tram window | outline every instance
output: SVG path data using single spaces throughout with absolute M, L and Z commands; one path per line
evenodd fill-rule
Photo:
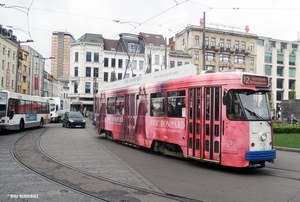
M 178 91 L 170 92 L 167 93 L 168 99 L 167 101 L 168 105 L 171 104 L 173 106 L 175 113 L 171 113 L 172 115 L 171 114 L 172 118 L 174 114 L 175 117 L 185 117 L 185 92 L 183 89 L 182 91 Z
M 107 113 L 110 114 L 114 114 L 115 112 L 115 98 L 113 97 L 111 98 L 106 99 L 108 100 L 107 103 L 108 107 L 107 105 Z
M 165 106 L 164 97 L 164 93 L 152 93 L 150 96 L 150 116 L 160 117 L 164 116 L 164 110 Z
M 117 97 L 116 100 L 116 114 L 121 115 L 125 114 L 124 113 L 124 97 Z

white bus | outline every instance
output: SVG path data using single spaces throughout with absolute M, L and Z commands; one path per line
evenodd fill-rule
M 71 106 L 71 102 L 69 99 L 57 97 L 47 97 L 49 101 L 50 107 L 50 122 L 60 122 L 62 117 L 64 116 L 65 112 L 71 111 L 70 110 Z
M 27 95 L 23 94 L 16 93 L 4 90 L 0 90 L 0 130 L 17 130 L 21 131 L 25 128 L 35 127 L 39 126 L 41 127 L 48 123 L 49 115 L 49 106 L 48 99 L 43 97 Z

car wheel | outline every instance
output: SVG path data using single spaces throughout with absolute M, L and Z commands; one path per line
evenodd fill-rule
M 85 126 L 82 126 L 82 128 L 85 128 Z

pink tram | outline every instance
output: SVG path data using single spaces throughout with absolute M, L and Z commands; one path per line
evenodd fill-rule
M 98 134 L 105 133 L 107 138 L 136 146 L 149 148 L 162 154 L 208 162 L 226 166 L 241 168 L 248 167 L 264 167 L 266 162 L 273 162 L 276 157 L 276 151 L 273 147 L 273 131 L 268 98 L 269 86 L 269 77 L 248 73 L 234 71 L 195 75 L 187 77 L 149 83 L 142 83 L 132 86 L 113 88 L 99 92 L 96 99 L 96 130 Z

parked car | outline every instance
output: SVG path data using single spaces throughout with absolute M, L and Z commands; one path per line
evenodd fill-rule
M 86 124 L 86 120 L 85 119 L 80 112 L 66 112 L 63 119 L 62 126 L 63 127 L 69 128 L 70 127 L 75 127 L 80 126 L 81 128 L 85 128 Z

